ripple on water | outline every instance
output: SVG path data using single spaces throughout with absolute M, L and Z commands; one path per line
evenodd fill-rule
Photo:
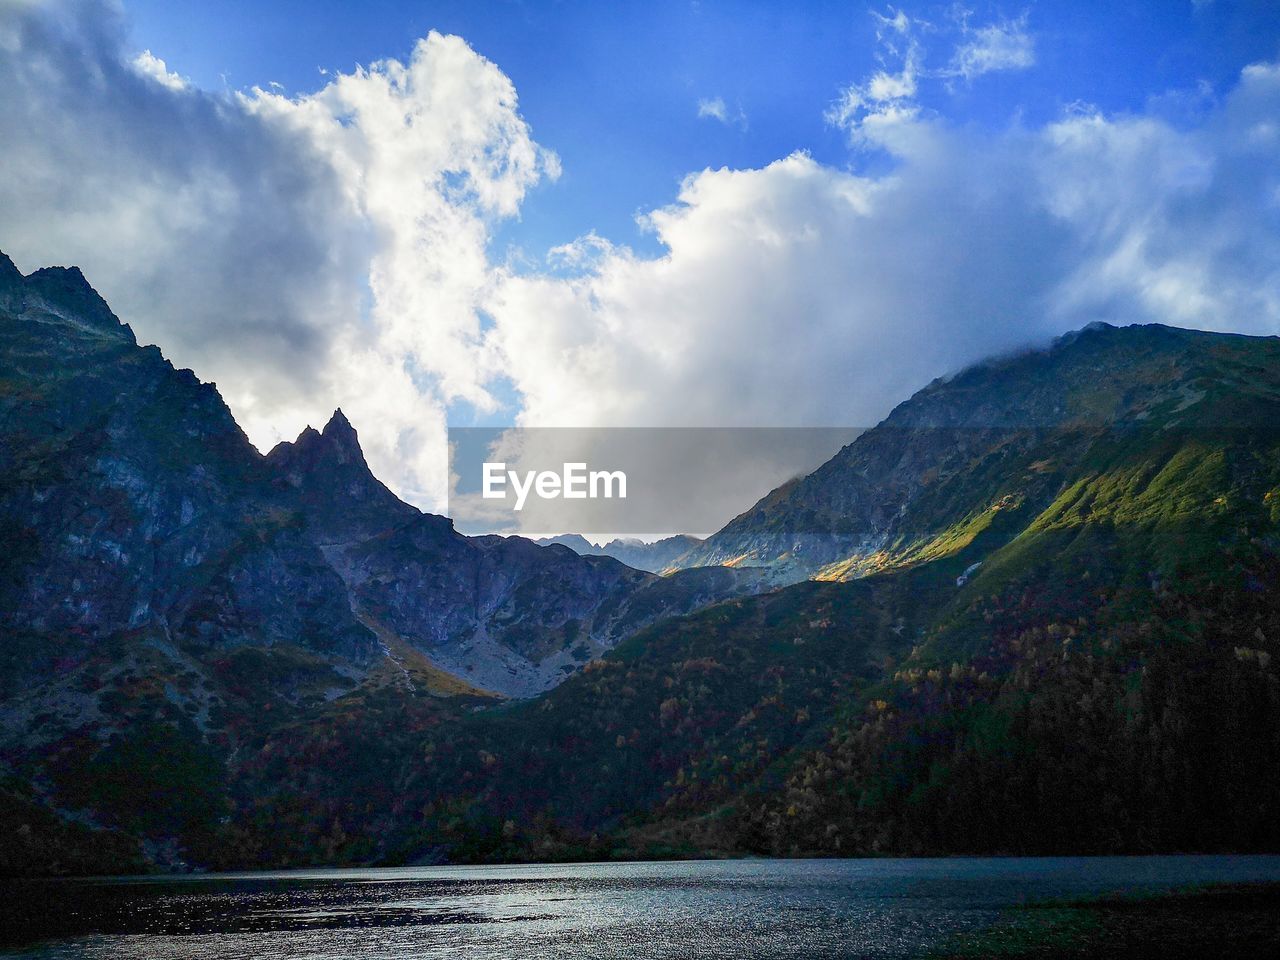
M 993 923 L 1002 910 L 1031 900 L 1088 896 L 1119 891 L 1158 890 L 1210 882 L 1280 881 L 1280 857 L 1155 857 L 1151 858 L 1033 858 L 934 860 L 752 861 L 371 869 L 153 879 L 12 882 L 5 884 L 0 920 L 10 957 L 43 958 L 215 960 L 332 960 L 475 956 L 541 959 L 598 957 L 637 960 L 672 957 L 822 958 L 855 956 L 886 958 L 917 957 L 944 938 Z

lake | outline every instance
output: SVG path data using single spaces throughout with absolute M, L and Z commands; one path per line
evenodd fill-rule
M 920 957 L 950 937 L 988 927 L 1010 909 L 1030 901 L 1171 890 L 1188 885 L 1280 881 L 1280 857 L 1185 856 L 1165 857 L 725 861 L 361 869 L 152 878 L 3 882 L 0 925 L 4 956 L 44 958 L 165 958 L 169 960 L 412 958 L 473 956 L 502 958 L 817 957 Z

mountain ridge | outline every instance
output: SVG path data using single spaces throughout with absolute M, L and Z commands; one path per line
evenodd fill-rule
M 1120 328 L 1099 322 L 1056 339 L 1049 347 L 988 360 L 934 381 L 898 406 L 878 425 L 860 436 L 814 472 L 766 494 L 760 501 L 676 562 L 681 567 L 721 563 L 763 567 L 777 584 L 810 578 L 847 578 L 906 561 L 942 530 L 910 530 L 916 499 L 938 480 L 928 473 L 947 469 L 928 448 L 968 450 L 982 456 L 1003 445 L 1031 442 L 1037 432 L 1058 428 L 1074 417 L 1109 424 L 1108 416 L 1124 416 L 1123 404 L 1159 404 L 1158 386 L 1135 385 L 1135 397 L 1113 396 L 1104 400 L 1111 408 L 1055 408 L 1056 394 L 1041 387 L 1038 396 L 1007 397 L 999 404 L 973 407 L 963 398 L 1001 378 L 1031 375 L 1036 368 L 1057 363 L 1079 390 L 1091 382 L 1106 383 L 1106 370 L 1093 370 L 1090 358 L 1102 350 L 1101 342 L 1123 338 L 1135 376 L 1151 378 L 1177 360 L 1189 343 L 1255 342 L 1276 355 L 1277 338 L 1205 333 L 1152 324 Z M 1179 381 L 1179 402 L 1198 403 L 1188 378 Z M 943 396 L 946 410 L 931 409 L 937 396 Z
M 309 427 L 263 456 L 252 447 L 212 385 L 200 383 L 190 371 L 176 371 L 155 347 L 142 347 L 75 268 L 47 268 L 24 278 L 10 265 L 5 293 L 10 313 L 23 319 L 10 329 L 11 357 L 21 357 L 36 323 L 50 335 L 38 338 L 46 369 L 13 372 L 50 385 L 45 405 L 27 416 L 71 417 L 60 428 L 86 437 L 87 418 L 114 409 L 121 423 L 114 429 L 135 446 L 126 449 L 108 433 L 95 441 L 116 470 L 137 474 L 126 479 L 90 472 L 104 487 L 83 492 L 86 499 L 112 499 L 117 481 L 132 485 L 134 502 L 117 522 L 139 517 L 163 543 L 198 533 L 204 506 L 184 491 L 183 460 L 197 462 L 204 453 L 186 442 L 219 436 L 218 470 L 202 467 L 209 516 L 225 527 L 226 539 L 161 562 L 180 593 L 181 572 L 233 548 L 252 561 L 248 567 L 211 573 L 226 596 L 184 600 L 215 617 L 197 630 L 211 637 L 237 619 L 235 596 L 261 577 L 276 579 L 285 568 L 269 543 L 246 554 L 234 541 L 285 542 L 310 576 L 338 577 L 315 596 L 330 605 L 347 602 L 395 630 L 403 640 L 471 684 L 510 695 L 527 695 L 555 682 L 609 646 L 647 618 L 685 611 L 723 588 L 733 593 L 752 588 L 744 576 L 735 584 L 721 576 L 697 573 L 667 584 L 592 560 L 571 560 L 492 538 L 463 538 L 446 518 L 429 516 L 400 500 L 369 471 L 355 430 L 339 408 L 321 431 Z M 580 597 L 554 617 L 521 603 L 520 591 L 551 570 L 557 573 L 540 587 Z M 378 646 L 356 616 L 334 609 L 324 621 L 345 623 L 349 642 L 361 636 L 362 657 L 377 654 Z M 137 597 L 133 620 L 86 621 L 88 629 L 107 630 L 141 626 L 154 602 Z M 79 420 L 52 387 L 67 378 L 81 389 Z M 410 613 L 411 596 L 430 596 L 433 589 L 453 596 L 447 612 L 432 604 Z M 170 403 L 186 405 L 176 431 L 161 437 L 153 420 L 171 415 Z M 137 401 L 125 401 L 104 371 L 117 372 L 139 392 Z M 157 512 L 143 489 L 164 485 L 169 506 Z M 455 579 L 448 583 L 429 568 L 446 556 Z M 7 431 L 8 446 L 19 452 L 27 440 L 20 429 Z M 40 622 L 30 603 L 13 607 L 33 622 Z M 48 530 L 50 525 L 38 516 L 23 529 Z M 278 636 L 301 636 L 305 618 Z M 645 603 L 632 606 L 625 594 L 644 591 Z M 154 549 L 144 535 L 130 556 Z M 272 586 L 253 601 L 267 603 L 279 593 Z M 121 586 L 128 578 L 128 564 L 116 559 Z M 420 578 L 410 585 L 401 572 L 412 565 Z M 396 557 L 379 557 L 378 547 L 402 551 Z M 240 497 L 248 514 L 231 517 Z M 611 608 L 596 622 L 591 618 L 607 602 Z M 395 536 L 406 525 L 415 528 L 412 536 Z M 87 573 L 69 580 L 90 582 Z M 307 593 L 300 581 L 290 589 Z
M 557 536 L 537 539 L 536 543 L 543 546 L 556 544 L 567 547 L 580 555 L 596 555 L 609 556 L 634 568 L 656 573 L 663 573 L 672 570 L 679 559 L 702 544 L 701 539 L 686 534 L 677 534 L 650 542 L 629 538 L 615 538 L 601 545 L 594 544 L 579 534 L 566 534 Z

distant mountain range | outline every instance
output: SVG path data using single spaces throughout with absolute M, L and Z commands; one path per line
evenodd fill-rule
M 535 540 L 540 545 L 558 544 L 569 548 L 580 555 L 592 555 L 609 556 L 633 568 L 658 573 L 668 572 L 680 559 L 702 545 L 704 541 L 688 535 L 675 535 L 649 542 L 631 538 L 616 538 L 598 546 L 577 533 Z
M 249 445 L 215 390 L 136 342 L 74 268 L 21 273 L 0 257 L 0 630 L 0 867 L 11 872 L 119 871 L 157 866 L 261 867 L 311 864 L 705 855 L 1280 850 L 1280 445 L 1280 341 L 1150 327 L 1092 326 L 1039 351 L 992 361 L 931 384 L 808 476 L 779 488 L 707 540 L 537 544 L 517 538 L 459 536 L 449 521 L 406 506 L 371 475 L 344 415 L 262 456 Z

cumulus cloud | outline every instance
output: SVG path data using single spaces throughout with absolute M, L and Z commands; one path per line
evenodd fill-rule
M 263 447 L 342 405 L 360 430 L 375 469 L 400 492 L 430 507 L 444 490 L 443 407 L 455 399 L 486 408 L 495 382 L 517 392 L 524 426 L 869 426 L 927 380 L 993 353 L 1030 345 L 1093 320 L 1164 323 L 1255 333 L 1280 333 L 1280 66 L 1250 66 L 1233 87 L 1174 124 L 1155 113 L 1117 116 L 1077 107 L 1045 126 L 992 131 L 954 124 L 918 106 L 923 84 L 948 80 L 944 68 L 929 68 L 920 25 L 896 11 L 880 16 L 881 66 L 844 92 L 832 115 L 858 143 L 852 167 L 824 165 L 801 151 L 757 169 L 707 169 L 686 177 L 675 200 L 644 217 L 663 253 L 647 257 L 592 233 L 554 249 L 545 270 L 491 262 L 484 249 L 496 222 L 515 215 L 530 188 L 557 173 L 556 158 L 533 142 L 509 79 L 459 39 L 429 35 L 408 58 L 326 77 L 318 93 L 293 98 L 263 89 L 218 96 L 195 89 L 158 58 L 126 50 L 118 17 L 96 2 L 4 7 L 0 17 L 0 243 L 25 267 L 77 261 L 139 334 L 218 383 L 241 421 Z M 858 170 L 869 150 L 888 161 Z
M 874 176 L 826 166 L 799 152 L 760 169 L 703 171 L 686 179 L 676 202 L 647 217 L 665 254 L 644 258 L 625 248 L 595 246 L 589 268 L 571 277 L 507 273 L 487 307 L 496 320 L 490 339 L 523 397 L 525 422 L 564 424 L 870 425 L 926 381 L 991 354 L 1032 345 L 1091 321 L 1163 323 L 1273 335 L 1280 326 L 1280 66 L 1260 65 L 1245 70 L 1236 86 L 1192 128 L 1145 116 L 1112 116 L 1077 108 L 1043 128 L 989 133 L 920 114 L 862 128 L 871 146 L 890 155 L 891 168 Z
M 179 75 L 169 70 L 164 60 L 153 55 L 148 48 L 131 60 L 131 65 L 140 73 L 151 78 L 171 90 L 179 91 L 185 89 L 188 85 L 187 80 Z
M 1030 170 L 1002 160 L 1006 183 L 1016 176 L 1022 187 L 982 205 L 982 164 L 975 154 L 962 172 L 926 155 L 918 169 L 884 181 L 831 169 L 800 152 L 759 170 L 708 170 L 685 181 L 678 203 L 648 218 L 667 255 L 644 259 L 625 249 L 613 249 L 577 278 L 509 274 L 487 307 L 497 323 L 491 336 L 524 400 L 525 423 L 766 426 L 869 424 L 930 377 L 994 349 L 1010 347 L 1049 329 L 1042 309 L 1027 311 L 1028 301 L 1047 288 L 1049 264 L 1036 259 L 1051 218 L 1018 202 L 1036 189 Z M 933 149 L 945 151 L 940 133 Z
M 77 263 L 145 340 L 157 341 L 175 361 L 215 380 L 252 439 L 264 448 L 343 406 L 358 424 L 373 467 L 403 494 L 430 506 L 444 493 L 444 405 L 460 397 L 481 408 L 491 405 L 477 306 L 489 277 L 485 246 L 495 221 L 515 214 L 526 191 L 541 178 L 557 174 L 556 158 L 533 143 L 508 77 L 457 38 L 431 34 L 416 45 L 407 64 L 390 59 L 328 78 L 321 91 L 292 99 L 262 88 L 223 96 L 196 90 L 149 51 L 131 56 L 116 6 L 94 0 L 0 7 L 0 210 L 0 245 L 27 269 L 50 263 Z

